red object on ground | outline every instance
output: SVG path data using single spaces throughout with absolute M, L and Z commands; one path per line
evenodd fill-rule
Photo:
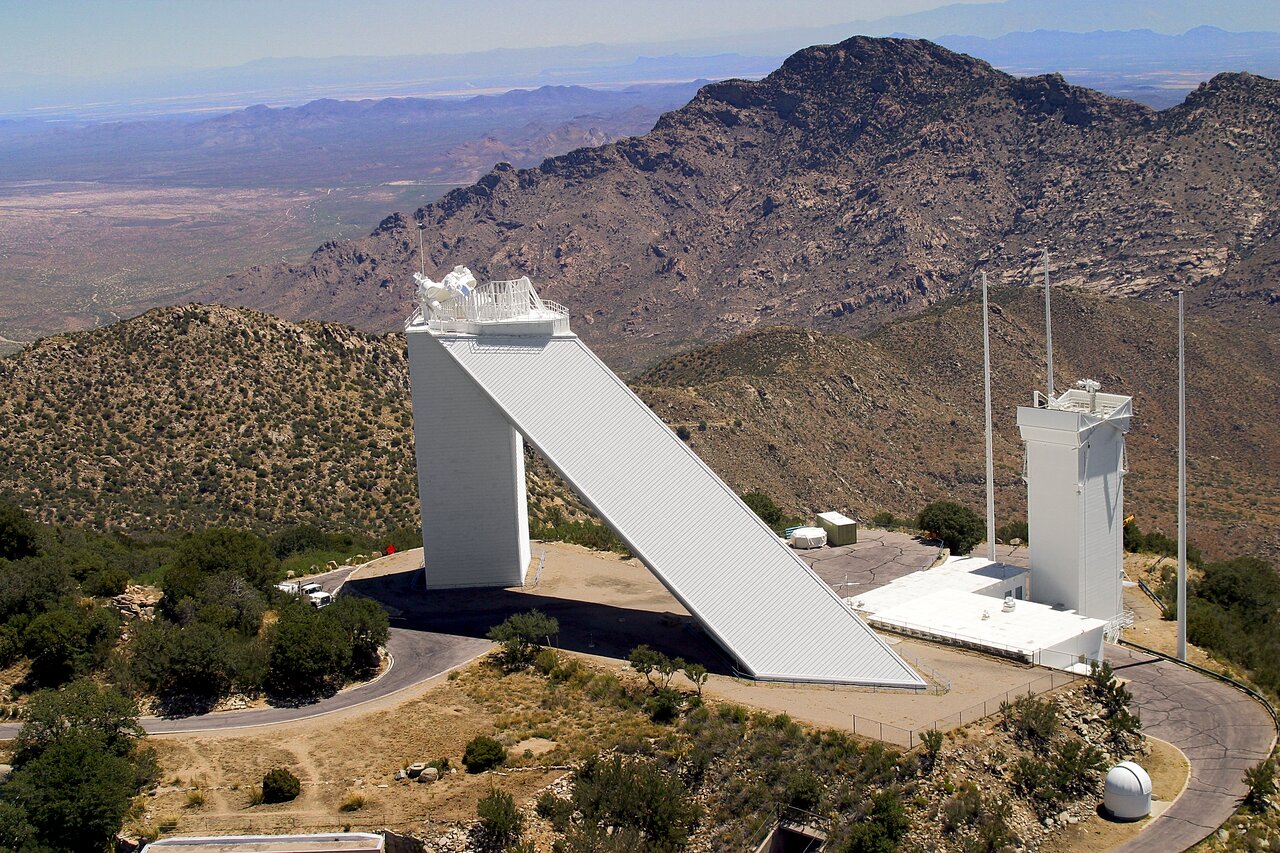
M 396 553 L 396 548 L 393 544 L 389 544 L 385 550 L 386 555 L 390 555 Z

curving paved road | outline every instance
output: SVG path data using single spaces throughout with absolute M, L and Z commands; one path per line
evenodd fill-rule
M 420 621 L 393 616 L 387 647 L 391 659 L 389 668 L 377 679 L 341 691 L 317 702 L 296 707 L 266 707 L 235 711 L 224 711 L 178 718 L 142 717 L 139 722 L 148 734 L 171 734 L 230 730 L 298 722 L 353 708 L 409 688 L 462 664 L 486 652 L 493 645 L 485 639 L 426 631 Z M 400 601 L 406 586 L 421 583 L 420 574 L 415 573 L 405 578 L 389 577 L 399 583 L 361 582 L 359 593 L 393 605 L 389 612 L 398 613 L 392 602 Z M 341 588 L 359 567 L 345 567 L 306 580 L 319 582 L 324 589 L 332 592 Z M 19 724 L 0 725 L 0 740 L 13 739 L 20 728 Z
M 1176 745 L 1187 757 L 1191 766 L 1188 787 L 1166 811 L 1113 853 L 1174 853 L 1185 850 L 1211 834 L 1232 815 L 1247 790 L 1241 780 L 1245 769 L 1270 755 L 1277 735 L 1271 717 L 1260 704 L 1234 688 L 1182 666 L 1128 648 L 1108 645 L 1105 654 L 1134 697 L 1132 705 L 1142 720 L 1146 732 Z

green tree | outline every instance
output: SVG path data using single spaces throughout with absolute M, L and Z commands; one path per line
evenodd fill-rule
M 503 645 L 502 658 L 506 667 L 513 670 L 526 667 L 531 664 L 542 647 L 542 643 L 550 643 L 550 638 L 559 632 L 559 621 L 536 610 L 514 614 L 488 632 L 486 637 Z
M 167 596 L 172 595 L 175 601 L 188 596 L 197 598 L 203 585 L 202 579 L 219 574 L 228 574 L 246 579 L 256 588 L 265 591 L 275 580 L 279 571 L 279 561 L 266 543 L 250 532 L 225 528 L 213 528 L 183 539 L 178 545 L 172 565 L 166 572 L 163 587 Z
M 955 503 L 946 501 L 939 501 L 930 504 L 921 511 L 917 520 L 917 526 L 922 530 L 930 532 L 943 541 L 945 545 L 955 555 L 968 554 L 985 536 L 985 523 L 974 511 Z
M 26 764 L 59 740 L 67 737 L 86 738 L 98 741 L 105 749 L 119 756 L 133 756 L 138 741 L 144 733 L 138 722 L 138 708 L 135 702 L 116 689 L 101 686 L 87 679 L 79 679 L 58 690 L 44 690 L 33 695 L 28 705 L 25 720 L 14 742 L 14 766 Z
M 269 689 L 286 696 L 301 696 L 314 695 L 332 688 L 349 670 L 351 659 L 350 639 L 338 622 L 325 617 L 324 612 L 302 604 L 295 604 L 285 609 L 270 634 L 270 650 L 266 683 Z
M 17 768 L 0 793 L 4 800 L 20 806 L 44 848 L 50 850 L 102 853 L 119 829 L 136 787 L 135 769 L 128 759 L 104 748 L 97 738 L 74 734 L 61 736 L 37 755 Z
M 641 644 L 633 648 L 629 656 L 629 664 L 633 671 L 644 676 L 650 687 L 657 688 L 651 677 L 652 673 L 660 670 L 668 660 L 667 656 L 653 649 L 646 644 Z
M 39 529 L 36 525 L 18 505 L 6 501 L 0 501 L 0 559 L 15 560 L 35 555 L 38 550 Z
M 694 685 L 698 696 L 702 697 L 702 689 L 708 677 L 708 673 L 707 669 L 704 665 L 697 663 L 688 663 L 683 668 L 684 674 Z
M 379 648 L 386 643 L 389 636 L 389 618 L 386 610 L 379 604 L 371 599 L 359 596 L 343 595 L 322 612 L 324 617 L 336 621 L 348 637 L 352 651 L 352 665 L 358 669 L 368 669 L 377 665 Z
M 331 537 L 315 526 L 309 525 L 297 525 L 282 529 L 270 538 L 269 544 L 276 557 L 282 560 L 294 554 L 314 550 L 328 549 L 332 544 Z
M 751 492 L 741 496 L 742 501 L 760 517 L 770 528 L 777 529 L 781 526 L 784 519 L 782 510 L 769 496 L 759 492 Z
M 138 627 L 130 643 L 129 671 L 138 681 L 157 694 L 175 694 L 211 698 L 223 695 L 230 686 L 235 669 L 230 638 L 227 632 L 207 623 L 197 622 L 181 627 L 158 621 Z
M 31 677 L 35 683 L 46 686 L 56 686 L 75 676 L 89 671 L 105 661 L 118 635 L 118 618 L 111 608 L 68 603 L 62 606 L 36 616 L 26 628 L 23 640 L 27 654 L 32 658 Z
M 483 735 L 479 735 L 468 742 L 464 750 L 463 763 L 468 773 L 479 773 L 501 765 L 505 762 L 507 755 L 505 747 L 496 739 Z
M 523 833 L 524 818 L 518 809 L 512 796 L 507 792 L 494 788 L 477 802 L 477 813 L 486 841 L 495 846 L 504 848 L 518 841 Z

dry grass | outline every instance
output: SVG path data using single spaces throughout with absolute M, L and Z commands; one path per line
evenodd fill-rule
M 570 664 L 568 677 L 558 681 L 527 673 L 503 674 L 479 660 L 449 679 L 394 707 L 317 725 L 313 723 L 221 734 L 154 738 L 163 774 L 200 778 L 205 801 L 199 811 L 183 807 L 189 792 L 182 788 L 162 789 L 132 826 L 136 831 L 157 814 L 179 813 L 179 832 L 307 830 L 374 829 L 384 827 L 423 832 L 436 823 L 474 819 L 476 802 L 496 784 L 524 803 L 565 772 L 563 767 L 598 751 L 602 745 L 656 738 L 665 730 L 629 704 L 620 680 L 602 667 Z M 474 775 L 460 771 L 466 741 L 479 734 L 491 735 L 510 748 L 530 740 L 539 748 L 517 747 L 500 770 Z M 302 792 L 293 803 L 262 805 L 257 785 L 266 769 L 285 766 L 302 780 Z M 392 776 L 399 767 L 447 758 L 453 770 L 434 783 L 394 782 Z

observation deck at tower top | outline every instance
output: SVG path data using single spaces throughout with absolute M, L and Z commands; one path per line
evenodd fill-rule
M 475 281 L 468 270 L 459 267 L 439 284 L 421 274 L 415 273 L 417 308 L 406 323 L 406 331 L 426 330 L 434 334 L 454 335 L 543 336 L 571 335 L 568 310 L 561 304 L 540 298 L 528 277 L 471 286 Z

